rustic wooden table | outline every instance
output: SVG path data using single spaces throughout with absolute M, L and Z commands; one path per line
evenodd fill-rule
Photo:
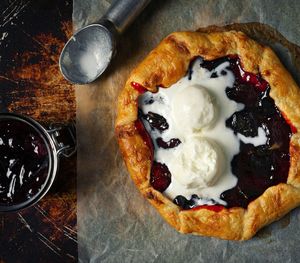
M 0 6 L 0 112 L 15 112 L 30 116 L 41 122 L 46 126 L 52 123 L 67 125 L 75 121 L 76 107 L 74 86 L 65 81 L 59 71 L 58 62 L 59 54 L 65 42 L 72 32 L 72 0 L 2 0 Z M 62 160 L 56 180 L 49 193 L 36 205 L 17 213 L 0 215 L 0 262 L 72 262 L 77 261 L 76 201 L 76 155 Z

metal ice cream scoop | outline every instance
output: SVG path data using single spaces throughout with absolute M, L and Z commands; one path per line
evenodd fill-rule
M 68 40 L 61 53 L 59 61 L 60 70 L 65 78 L 71 82 L 77 84 L 86 84 L 92 82 L 102 74 L 108 66 L 116 51 L 116 47 L 117 37 L 128 27 L 147 5 L 152 0 L 115 0 L 112 4 L 104 16 L 100 20 L 99 22 L 86 26 L 77 32 Z

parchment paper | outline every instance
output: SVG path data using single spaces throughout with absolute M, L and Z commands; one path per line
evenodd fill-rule
M 213 24 L 222 25 L 233 23 L 258 22 L 267 24 L 275 28 L 287 39 L 299 45 L 300 21 L 298 14 L 300 3 L 296 1 L 276 0 L 233 0 L 198 0 L 162 0 L 153 2 L 130 28 L 121 39 L 117 55 L 108 71 L 94 84 L 77 87 L 76 94 L 77 99 L 78 165 L 78 228 L 79 258 L 81 262 L 277 262 L 296 262 L 300 257 L 298 246 L 300 231 L 298 224 L 300 209 L 296 209 L 279 221 L 263 229 L 252 240 L 245 242 L 235 242 L 196 236 L 179 234 L 163 221 L 156 211 L 140 194 L 131 180 L 122 161 L 114 135 L 115 106 L 117 95 L 134 66 L 169 33 L 179 30 L 192 30 Z M 73 17 L 76 28 L 99 19 L 112 1 L 98 0 L 74 0 L 74 10 Z M 299 65 L 292 53 L 281 44 L 270 40 L 266 32 L 266 40 L 276 50 L 283 62 L 298 80 L 299 71 L 295 66 Z M 264 30 L 259 35 L 264 38 Z

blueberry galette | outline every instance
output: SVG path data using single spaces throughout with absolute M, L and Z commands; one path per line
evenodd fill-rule
M 270 48 L 259 44 L 240 32 L 231 31 L 210 33 L 190 32 L 180 32 L 171 34 L 160 43 L 131 74 L 119 96 L 116 126 L 116 132 L 120 147 L 128 169 L 135 183 L 141 192 L 159 212 L 169 224 L 182 233 L 191 233 L 235 240 L 249 239 L 262 227 L 279 218 L 300 204 L 300 153 L 299 149 L 300 135 L 297 131 L 300 129 L 300 91 L 293 79 Z

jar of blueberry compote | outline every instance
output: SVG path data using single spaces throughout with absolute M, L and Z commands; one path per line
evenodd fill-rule
M 47 129 L 38 122 L 31 118 L 21 115 L 10 113 L 0 113 L 0 212 L 8 212 L 17 211 L 31 206 L 40 200 L 49 190 L 56 176 L 61 156 L 70 157 L 76 150 L 75 126 L 55 126 L 51 125 Z

